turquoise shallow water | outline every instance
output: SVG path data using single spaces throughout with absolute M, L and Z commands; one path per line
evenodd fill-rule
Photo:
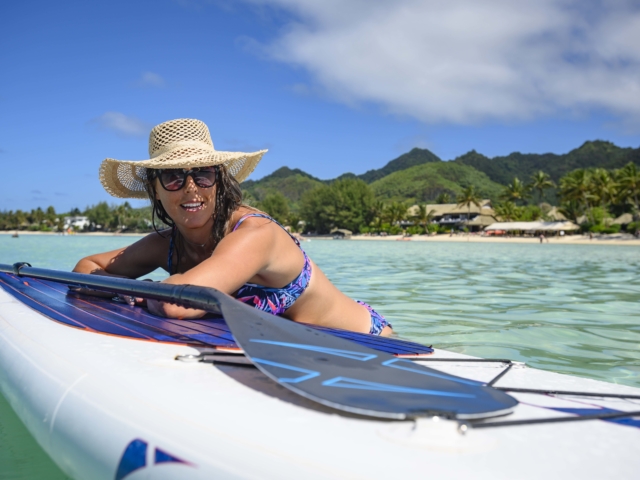
M 393 242 L 335 241 L 314 240 L 303 244 L 308 253 L 338 287 L 350 296 L 366 301 L 390 319 L 398 335 L 437 347 L 478 356 L 508 358 L 525 362 L 534 367 L 640 387 L 640 251 L 637 247 L 585 245 Z M 71 269 L 79 257 L 90 253 L 118 248 L 136 240 L 131 237 L 25 236 L 16 239 L 0 234 L 0 263 L 27 261 L 42 268 Z M 0 478 L 38 478 L 57 479 L 65 477 L 38 447 L 4 400 L 0 396 Z M 159 272 L 152 277 L 159 279 L 163 275 Z

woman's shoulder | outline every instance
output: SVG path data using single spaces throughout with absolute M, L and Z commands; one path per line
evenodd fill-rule
M 266 213 L 250 206 L 242 206 L 232 214 L 229 224 L 230 224 L 230 231 L 233 232 L 242 226 L 246 228 L 250 226 L 255 227 L 273 223 L 276 224 L 273 218 Z

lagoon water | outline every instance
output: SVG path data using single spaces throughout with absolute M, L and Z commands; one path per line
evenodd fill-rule
M 314 240 L 302 246 L 335 284 L 350 296 L 368 302 L 389 319 L 401 337 L 466 354 L 523 361 L 533 367 L 640 387 L 640 248 L 624 246 L 531 244 L 331 241 Z M 25 261 L 42 268 L 71 269 L 79 257 L 90 253 L 114 249 L 135 241 L 135 237 L 25 236 L 16 239 L 0 234 L 0 264 Z M 0 395 L 0 478 L 65 478 L 34 441 L 3 399 Z M 151 278 L 160 279 L 164 274 L 157 272 Z

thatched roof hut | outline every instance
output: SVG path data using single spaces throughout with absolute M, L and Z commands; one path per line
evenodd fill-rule
M 330 234 L 334 235 L 333 236 L 333 238 L 348 239 L 350 239 L 352 235 L 352 231 L 345 229 L 341 229 L 335 228 L 330 231 Z
M 633 218 L 632 214 L 628 213 L 626 213 L 621 215 L 615 219 L 610 223 L 615 224 L 625 225 L 633 222 Z
M 536 222 L 497 222 L 485 228 L 485 231 L 499 230 L 506 231 L 524 231 L 528 232 L 537 231 L 571 231 L 578 230 L 580 227 L 572 222 L 568 221 L 548 222 L 534 221 Z

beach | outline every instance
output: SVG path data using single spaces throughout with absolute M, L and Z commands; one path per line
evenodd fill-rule
M 486 243 L 519 244 L 537 244 L 541 243 L 539 237 L 530 236 L 524 237 L 488 236 L 459 234 L 451 236 L 445 234 L 432 236 L 424 235 L 414 235 L 410 237 L 405 237 L 401 235 L 378 236 L 358 235 L 351 236 L 351 240 L 372 241 L 405 241 L 428 242 L 449 242 L 458 243 L 463 242 Z M 585 235 L 570 235 L 545 237 L 544 244 L 573 245 L 605 245 L 628 246 L 640 246 L 640 239 L 634 237 L 630 235 L 618 235 L 596 235 L 591 239 Z
M 353 235 L 349 240 L 364 241 L 403 241 L 426 242 L 447 242 L 458 243 L 463 242 L 486 243 L 519 244 L 540 244 L 540 237 L 528 236 L 490 236 L 459 234 L 451 236 L 447 234 L 441 235 L 414 235 L 409 237 L 401 235 L 375 236 L 371 235 Z M 629 234 L 612 234 L 610 235 L 594 235 L 592 239 L 585 235 L 576 235 L 554 236 L 545 237 L 544 243 L 564 245 L 604 245 L 627 246 L 640 246 L 640 238 L 636 238 Z M 148 233 L 85 232 L 83 233 L 75 233 L 69 236 L 88 237 L 143 237 Z M 27 235 L 66 236 L 57 232 L 19 231 L 19 236 Z M 331 236 L 303 236 L 303 240 L 334 240 Z M 13 235 L 13 231 L 0 232 L 0 235 Z

